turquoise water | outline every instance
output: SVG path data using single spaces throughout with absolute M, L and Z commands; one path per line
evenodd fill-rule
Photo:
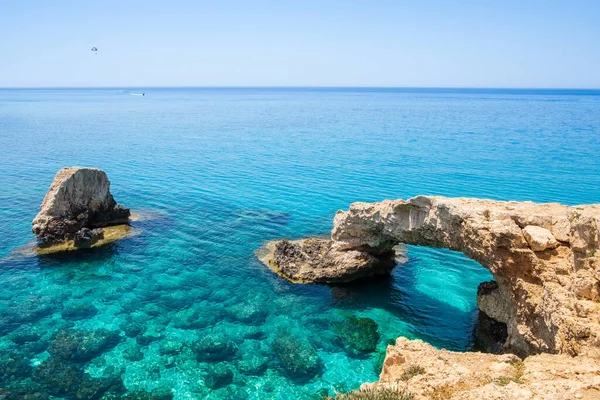
M 117 398 L 151 392 L 181 399 L 318 399 L 322 394 L 357 388 L 363 382 L 377 379 L 381 356 L 388 341 L 402 335 L 426 340 L 437 346 L 466 351 L 473 346 L 472 330 L 477 318 L 475 299 L 477 285 L 491 277 L 481 266 L 457 253 L 409 246 L 406 261 L 398 266 L 388 280 L 339 286 L 293 285 L 275 276 L 258 262 L 253 252 L 267 239 L 328 234 L 334 213 L 355 201 L 374 201 L 425 194 L 484 197 L 507 200 L 555 201 L 570 204 L 600 202 L 600 91 L 568 91 L 368 89 L 145 89 L 126 90 L 146 93 L 145 97 L 128 95 L 123 89 L 0 90 L 0 389 L 18 399 L 27 392 L 60 398 Z M 134 224 L 141 234 L 100 249 L 43 257 L 22 256 L 12 251 L 31 242 L 30 224 L 57 169 L 71 165 L 97 166 L 108 173 L 116 200 L 145 217 Z M 372 351 L 357 352 L 348 324 L 355 316 L 376 322 L 378 337 L 364 324 Z M 102 388 L 83 393 L 83 387 Z

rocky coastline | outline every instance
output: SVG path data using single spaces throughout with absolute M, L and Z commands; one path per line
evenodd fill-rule
M 323 283 L 344 282 L 388 273 L 392 270 L 385 261 L 393 257 L 394 249 L 399 243 L 445 248 L 461 252 L 478 262 L 492 273 L 494 281 L 481 283 L 477 296 L 478 307 L 493 323 L 506 326 L 506 340 L 496 345 L 496 351 L 508 354 L 528 366 L 531 374 L 541 373 L 535 357 L 542 357 L 544 368 L 552 368 L 553 361 L 568 386 L 570 380 L 581 396 L 600 395 L 597 379 L 600 365 L 600 252 L 600 205 L 567 206 L 558 204 L 542 204 L 431 196 L 419 196 L 408 200 L 388 200 L 378 203 L 353 203 L 348 211 L 340 211 L 336 214 L 330 239 L 279 240 L 268 243 L 260 259 L 275 272 L 291 281 Z M 389 346 L 379 384 L 388 387 L 394 382 L 403 382 L 400 375 L 390 372 L 386 365 L 411 358 L 417 345 L 407 344 L 399 338 L 395 346 Z M 500 358 L 510 356 L 478 353 L 457 353 L 454 363 L 467 362 L 475 354 L 494 362 L 511 363 Z M 474 387 L 468 385 L 462 390 L 457 386 L 453 392 L 463 394 L 444 398 L 517 398 L 513 397 L 477 397 Z M 557 386 L 548 385 L 553 389 L 547 392 L 527 388 L 533 397 L 551 398 L 562 390 Z M 586 371 L 594 378 L 586 384 L 577 383 L 582 373 L 576 365 L 597 366 Z M 457 383 L 458 372 L 453 369 L 443 373 L 449 380 L 444 384 Z M 446 351 L 430 348 L 429 352 L 439 358 Z M 574 358 L 578 360 L 571 369 L 560 370 Z M 553 379 L 548 375 L 544 375 L 550 383 Z
M 39 212 L 32 222 L 32 231 L 37 237 L 39 244 L 37 254 L 44 254 L 57 251 L 94 247 L 112 242 L 128 235 L 130 231 L 129 222 L 131 214 L 129 209 L 117 204 L 110 191 L 110 182 L 105 172 L 97 168 L 67 167 L 58 171 L 43 201 Z

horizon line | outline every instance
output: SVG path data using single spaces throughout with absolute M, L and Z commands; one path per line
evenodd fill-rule
M 579 87 L 498 87 L 475 86 L 473 87 L 465 86 L 371 86 L 361 85 L 357 86 L 337 85 L 330 86 L 310 85 L 206 85 L 195 85 L 191 86 L 177 85 L 137 85 L 133 86 L 0 86 L 0 90 L 8 90 L 23 89 L 27 90 L 36 89 L 122 89 L 135 88 L 158 89 L 402 89 L 453 90 L 538 90 L 542 91 L 546 90 L 571 91 L 600 91 L 600 87 L 595 88 Z

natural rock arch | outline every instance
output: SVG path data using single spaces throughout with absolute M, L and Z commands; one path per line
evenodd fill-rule
M 530 202 L 504 202 L 489 200 L 420 196 L 407 200 L 384 201 L 379 203 L 353 203 L 348 211 L 339 211 L 335 216 L 331 240 L 281 241 L 271 244 L 270 250 L 263 260 L 279 273 L 293 280 L 325 282 L 350 280 L 364 276 L 389 272 L 389 263 L 381 263 L 398 243 L 432 246 L 459 251 L 478 262 L 492 273 L 497 284 L 480 285 L 478 304 L 481 310 L 496 320 L 507 324 L 508 336 L 505 349 L 523 356 L 540 352 L 576 354 L 599 351 L 600 342 L 600 255 L 595 251 L 599 247 L 600 205 L 570 207 L 558 204 L 537 204 Z M 343 265 L 348 265 L 348 275 L 344 275 Z

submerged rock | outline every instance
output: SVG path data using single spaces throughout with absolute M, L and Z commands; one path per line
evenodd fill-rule
M 224 363 L 220 363 L 209 367 L 204 382 L 206 386 L 212 389 L 217 389 L 223 387 L 232 383 L 234 375 L 232 370 Z
M 179 354 L 182 350 L 184 346 L 184 342 L 176 339 L 166 339 L 162 340 L 159 346 L 159 353 L 162 355 L 175 355 Z
M 363 318 L 352 316 L 341 322 L 333 324 L 333 329 L 340 338 L 347 352 L 354 355 L 373 352 L 376 350 L 380 337 L 377 323 L 373 320 L 369 318 Z
M 131 345 L 126 348 L 123 352 L 123 357 L 127 360 L 137 362 L 135 361 L 140 361 L 144 358 L 144 354 L 142 353 L 141 348 L 137 345 Z
M 269 314 L 267 310 L 262 307 L 258 304 L 254 303 L 240 303 L 231 307 L 227 310 L 229 315 L 232 320 L 238 321 L 245 324 L 255 325 L 259 325 L 263 323 L 266 319 Z
M 140 322 L 136 322 L 131 320 L 127 320 L 129 321 L 124 322 L 119 325 L 119 328 L 124 332 L 127 337 L 134 338 L 137 336 L 141 335 L 147 330 L 144 324 Z
M 71 399 L 87 399 L 92 400 L 99 399 L 106 394 L 115 396 L 119 396 L 125 393 L 125 389 L 121 378 L 117 375 L 112 377 L 100 378 L 92 378 L 89 374 L 85 373 L 81 367 L 66 360 L 55 357 L 50 357 L 41 364 L 35 371 L 33 375 L 34 379 L 45 387 L 51 395 L 61 397 L 65 397 Z
M 6 386 L 16 379 L 30 376 L 32 368 L 30 364 L 30 360 L 20 353 L 14 352 L 3 351 L 0 357 L 0 387 Z
M 229 338 L 221 334 L 212 334 L 203 337 L 200 339 L 194 342 L 190 346 L 198 361 L 222 361 L 230 359 L 234 357 L 237 351 L 237 347 L 231 338 Z
M 7 313 L 9 320 L 16 323 L 35 322 L 50 315 L 54 312 L 57 305 L 55 300 L 46 297 L 34 296 L 30 296 L 22 300 L 16 300 L 12 303 L 8 313 Z
M 260 375 L 266 371 L 270 360 L 269 358 L 261 354 L 251 354 L 238 361 L 237 366 L 240 372 L 247 375 Z
M 89 318 L 94 316 L 98 313 L 98 309 L 92 304 L 74 304 L 76 305 L 69 306 L 64 309 L 61 314 L 63 319 L 68 320 L 79 320 Z
M 40 211 L 32 223 L 32 231 L 43 244 L 49 245 L 75 239 L 75 247 L 89 247 L 101 238 L 103 233 L 95 228 L 128 223 L 130 215 L 130 210 L 117 204 L 110 192 L 110 183 L 105 172 L 101 170 L 93 168 L 71 167 L 62 169 L 57 173 L 43 202 Z
M 275 339 L 273 345 L 273 349 L 281 362 L 286 372 L 290 378 L 303 380 L 313 378 L 323 371 L 323 363 L 316 350 L 312 344 L 307 340 L 286 334 Z
M 88 361 L 93 358 L 114 347 L 120 342 L 120 337 L 118 331 L 111 331 L 104 329 L 90 331 L 72 330 L 59 330 L 53 338 L 48 349 L 49 353 L 57 358 L 79 362 L 82 361 Z

